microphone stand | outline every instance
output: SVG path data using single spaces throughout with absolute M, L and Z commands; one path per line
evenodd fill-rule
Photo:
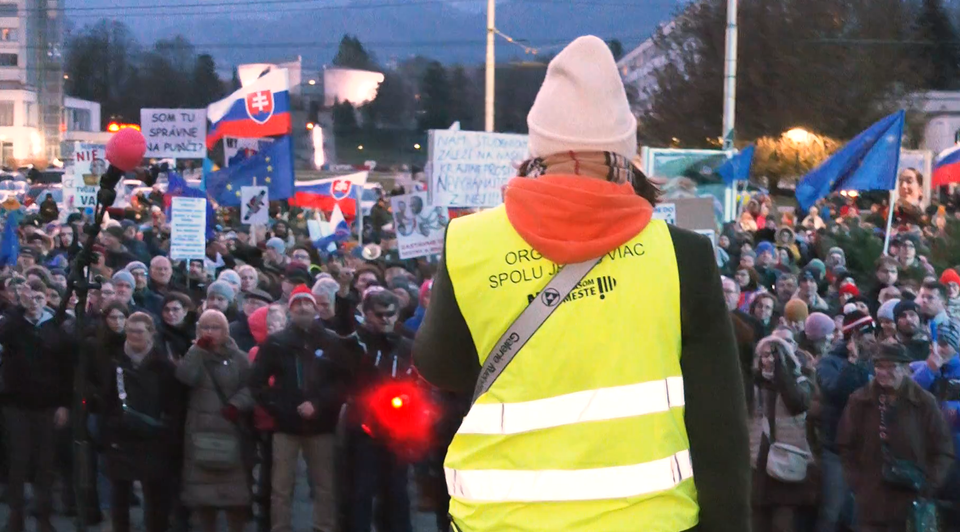
M 66 292 L 58 311 L 59 322 L 64 323 L 71 294 L 76 294 L 77 298 L 75 309 L 74 332 L 78 355 L 74 375 L 74 388 L 72 412 L 74 457 L 73 470 L 74 494 L 77 514 L 75 520 L 75 527 L 78 532 L 86 531 L 90 509 L 89 488 L 93 482 L 91 466 L 92 452 L 87 429 L 87 385 L 91 356 L 84 339 L 88 293 L 101 287 L 102 277 L 92 278 L 87 270 L 94 262 L 93 248 L 100 233 L 105 213 L 113 204 L 116 198 L 117 179 L 101 179 L 101 187 L 98 192 L 94 213 L 94 221 L 85 225 L 82 233 L 86 238 L 71 266 Z

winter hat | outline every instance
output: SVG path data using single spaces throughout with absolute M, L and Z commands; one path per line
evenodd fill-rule
M 292 291 L 290 296 L 288 305 L 291 307 L 295 301 L 303 299 L 308 300 L 313 304 L 316 305 L 316 301 L 314 296 L 312 293 L 310 288 L 305 285 L 299 285 Z
M 750 250 L 746 251 L 741 252 L 741 258 L 746 257 L 753 258 L 751 259 L 756 259 L 757 257 L 757 252 Z
M 113 275 L 112 280 L 114 284 L 121 282 L 127 283 L 130 287 L 135 287 L 136 285 L 134 278 L 130 272 L 125 270 L 119 270 Z
M 841 295 L 844 294 L 850 295 L 856 297 L 860 295 L 859 289 L 857 288 L 855 284 L 850 283 L 846 283 L 840 287 L 839 292 Z
M 125 270 L 131 273 L 131 274 L 135 271 L 141 270 L 148 271 L 148 267 L 142 262 L 138 261 L 135 261 L 130 263 L 126 266 Z
M 808 266 L 802 269 L 798 277 L 798 281 L 809 280 L 819 283 L 823 276 L 820 270 L 815 267 Z
M 873 329 L 875 324 L 872 317 L 860 311 L 855 311 L 845 314 L 843 318 L 843 322 L 842 331 L 845 339 L 849 339 L 854 334 L 860 332 L 868 331 Z
M 766 241 L 761 241 L 757 246 L 755 250 L 757 257 L 765 252 L 771 253 L 771 255 L 776 256 L 775 246 L 770 242 Z
M 209 297 L 215 294 L 223 297 L 232 303 L 235 296 L 235 291 L 231 285 L 223 281 L 217 281 L 210 284 L 207 290 L 207 296 Z
M 573 41 L 550 62 L 545 78 L 527 118 L 529 133 L 529 151 L 531 157 L 543 157 L 564 152 L 612 152 L 631 160 L 637 156 L 637 122 L 630 108 L 616 62 L 606 42 L 594 36 L 584 36 Z
M 812 341 L 817 341 L 824 340 L 830 334 L 836 330 L 836 323 L 828 315 L 818 312 L 809 315 L 805 322 L 804 331 L 806 337 Z
M 792 299 L 787 302 L 784 308 L 784 316 L 786 320 L 792 323 L 801 322 L 805 322 L 809 316 L 809 310 L 807 304 L 803 301 L 799 299 Z
M 960 274 L 954 269 L 950 268 L 945 270 L 941 276 L 940 281 L 942 284 L 947 285 L 950 283 L 956 283 L 960 286 Z
M 313 280 L 308 270 L 299 263 L 291 263 L 285 268 L 284 277 L 288 282 L 295 284 L 312 284 Z
M 937 343 L 944 344 L 951 346 L 955 351 L 960 351 L 960 327 L 952 320 L 947 319 L 937 327 Z
M 124 232 L 123 228 L 118 225 L 114 225 L 109 227 L 104 230 L 104 234 L 105 233 L 119 239 L 124 239 Z
M 903 345 L 895 342 L 883 342 L 874 358 L 876 360 L 893 362 L 903 364 L 907 364 L 913 361 Z
M 277 253 L 284 254 L 286 247 L 284 241 L 278 237 L 274 237 L 267 240 L 266 247 L 274 249 Z
M 819 272 L 818 280 L 824 278 L 826 274 L 826 265 L 819 259 L 813 259 L 808 263 L 806 267 L 814 269 Z
M 228 269 L 221 272 L 218 277 L 218 281 L 223 281 L 227 282 L 232 285 L 241 285 L 241 280 L 239 275 L 236 271 Z
M 912 311 L 919 314 L 919 309 L 917 305 L 914 301 L 904 299 L 900 301 L 894 308 L 893 312 L 895 321 L 898 321 L 903 314 L 908 311 Z
M 837 254 L 841 257 L 841 265 L 845 265 L 846 259 L 845 253 L 843 249 L 839 247 L 833 247 L 828 250 L 827 256 L 829 257 L 830 255 Z
M 245 291 L 242 292 L 244 299 L 250 299 L 259 300 L 269 304 L 273 303 L 274 299 L 271 295 L 264 291 L 259 289 L 255 289 L 251 290 Z
M 877 312 L 877 318 L 883 320 L 888 320 L 895 321 L 894 312 L 895 308 L 900 301 L 900 299 L 891 299 L 884 303 L 880 306 Z
M 424 306 L 424 301 L 429 294 L 431 293 L 433 285 L 433 281 L 434 280 L 430 279 L 423 282 L 419 290 L 419 296 L 418 300 L 421 306 Z

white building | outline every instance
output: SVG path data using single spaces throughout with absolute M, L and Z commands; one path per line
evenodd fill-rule
M 921 149 L 930 150 L 935 156 L 944 150 L 960 143 L 960 92 L 954 91 L 928 91 L 911 95 L 909 107 L 923 114 L 925 122 L 921 138 L 917 140 Z
M 650 95 L 655 92 L 657 85 L 656 72 L 667 64 L 670 60 L 670 53 L 658 46 L 655 34 L 642 43 L 636 48 L 622 57 L 617 63 L 625 86 L 634 99 L 632 103 L 635 114 L 639 114 L 648 109 L 650 102 Z M 660 31 L 666 36 L 672 32 L 675 26 L 675 21 L 671 21 L 662 27 Z

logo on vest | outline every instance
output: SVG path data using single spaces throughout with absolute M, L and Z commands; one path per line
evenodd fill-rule
M 542 293 L 541 298 L 544 304 L 549 307 L 553 307 L 557 305 L 561 299 L 560 294 L 557 290 L 550 288 Z
M 617 285 L 617 281 L 615 277 L 606 275 L 586 279 L 580 282 L 562 301 L 564 303 L 575 301 L 591 297 L 597 297 L 601 300 L 605 300 L 608 295 L 613 292 Z M 528 303 L 532 303 L 539 295 L 548 308 L 559 304 L 560 295 L 555 289 L 548 289 L 548 290 L 527 295 Z

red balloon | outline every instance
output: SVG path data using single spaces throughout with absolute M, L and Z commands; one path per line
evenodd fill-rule
M 106 147 L 106 158 L 109 163 L 123 171 L 130 171 L 137 167 L 142 162 L 146 149 L 145 139 L 141 132 L 131 128 L 124 128 L 113 134 Z

